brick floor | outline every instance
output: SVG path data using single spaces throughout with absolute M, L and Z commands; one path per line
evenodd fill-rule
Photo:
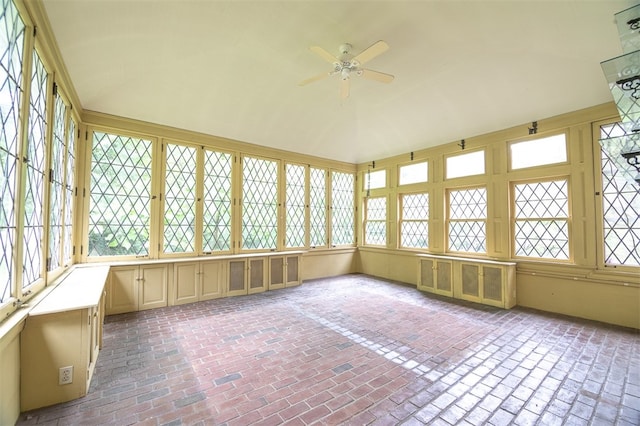
M 640 336 L 638 331 L 519 308 L 503 310 L 423 294 L 412 288 L 358 274 L 303 283 L 301 287 L 107 317 L 105 322 L 104 341 L 88 396 L 74 401 L 21 414 L 18 425 L 128 424 L 165 425 L 221 424 L 234 425 L 391 424 L 478 425 L 640 425 Z

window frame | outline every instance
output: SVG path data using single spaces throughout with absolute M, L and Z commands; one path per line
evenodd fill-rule
M 563 131 L 558 131 L 542 133 L 538 133 L 525 138 L 521 138 L 507 141 L 507 147 L 506 151 L 507 155 L 507 173 L 518 173 L 523 171 L 562 166 L 567 166 L 571 164 L 571 152 L 569 144 L 569 135 L 566 129 Z M 513 155 L 511 147 L 520 143 L 532 142 L 538 140 L 554 137 L 555 136 L 564 135 L 564 139 L 566 160 L 561 162 L 548 163 L 529 166 L 516 168 L 513 167 Z
M 329 217 L 328 238 L 330 242 L 329 247 L 351 247 L 356 246 L 357 242 L 356 227 L 356 215 L 357 211 L 356 202 L 357 174 L 353 172 L 336 169 L 330 169 L 328 174 L 329 184 L 328 190 L 330 195 L 329 200 L 329 209 L 330 213 Z M 334 184 L 334 176 L 339 173 L 350 176 L 353 181 L 351 187 L 351 204 L 344 210 L 350 210 L 351 224 L 351 242 L 336 242 L 335 237 L 336 239 L 336 217 L 335 213 L 336 209 L 336 194 Z M 341 226 L 342 229 L 347 227 Z
M 402 163 L 397 165 L 397 177 L 398 187 L 406 188 L 415 185 L 424 185 L 430 183 L 429 174 L 431 170 L 431 165 L 428 159 L 422 160 L 415 160 L 411 162 L 407 163 Z M 403 167 L 414 166 L 421 164 L 426 164 L 426 174 L 423 180 L 414 182 L 406 183 L 401 183 L 402 169 Z
M 537 179 L 513 180 L 509 182 L 510 204 L 510 230 L 511 258 L 520 261 L 525 261 L 540 262 L 562 264 L 574 264 L 574 258 L 572 220 L 572 208 L 571 179 L 570 175 L 561 175 L 557 176 L 546 176 Z M 516 185 L 522 185 L 552 182 L 556 181 L 565 181 L 567 189 L 567 216 L 559 219 L 566 222 L 567 232 L 567 258 L 539 257 L 534 256 L 516 255 L 517 246 L 516 241 L 516 224 L 519 220 L 520 222 L 558 220 L 558 217 L 533 218 L 521 219 L 516 218 Z
M 487 176 L 487 147 L 483 147 L 478 149 L 459 151 L 454 153 L 450 153 L 445 155 L 443 161 L 443 175 L 444 181 L 450 181 L 458 179 L 470 178 L 480 176 Z M 460 175 L 450 177 L 448 174 L 449 170 L 448 160 L 452 158 L 461 157 L 476 154 L 481 152 L 483 156 L 483 171 L 480 173 L 476 173 Z
M 423 190 L 425 191 L 407 192 L 398 193 L 398 211 L 399 215 L 397 229 L 397 234 L 398 248 L 405 250 L 429 250 L 430 246 L 430 241 L 431 235 L 429 231 L 430 229 L 431 207 L 431 195 L 429 190 Z M 427 232 L 426 246 L 405 246 L 403 242 L 403 224 L 406 222 L 418 222 L 426 224 Z M 404 219 L 404 197 L 410 196 L 414 196 L 416 195 L 426 195 L 427 199 L 427 215 L 426 219 Z
M 451 187 L 445 188 L 446 197 L 445 198 L 446 203 L 445 207 L 446 215 L 445 213 L 444 241 L 446 252 L 454 254 L 463 254 L 471 256 L 488 256 L 489 252 L 488 236 L 489 212 L 490 205 L 489 196 L 489 189 L 487 183 L 484 184 L 471 186 L 457 187 Z M 484 223 L 484 251 L 467 251 L 453 250 L 451 247 L 451 223 L 472 222 L 481 222 L 480 220 L 474 219 L 451 219 L 451 192 L 458 191 L 476 190 L 477 189 L 484 189 L 486 200 L 485 210 L 486 208 L 485 216 L 482 222 Z
M 310 230 L 309 226 L 310 204 L 309 200 L 310 194 L 310 166 L 293 162 L 283 161 L 282 179 L 283 183 L 283 215 L 283 224 L 282 228 L 283 232 L 283 250 L 292 250 L 306 248 L 309 244 L 309 236 Z M 301 168 L 303 172 L 302 181 L 302 209 L 303 213 L 302 222 L 302 228 L 303 234 L 302 241 L 302 245 L 288 245 L 289 218 L 288 214 L 289 204 L 289 182 L 287 170 L 288 166 Z
M 377 247 L 385 247 L 388 245 L 389 237 L 389 228 L 387 225 L 389 214 L 389 198 L 385 195 L 377 196 L 365 197 L 363 201 L 363 211 L 364 215 L 363 226 L 363 245 Z M 369 208 L 370 210 L 369 202 L 373 200 L 383 200 L 384 202 L 385 217 L 382 219 L 369 219 Z M 382 224 L 384 231 L 384 242 L 380 244 L 378 243 L 370 242 L 368 238 L 368 229 L 370 224 Z

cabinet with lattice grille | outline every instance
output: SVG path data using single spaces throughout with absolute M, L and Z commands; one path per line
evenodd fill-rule
M 452 269 L 452 261 L 443 258 L 427 257 L 421 257 L 419 260 L 419 270 L 418 289 L 447 296 L 453 296 Z
M 429 255 L 418 255 L 418 289 L 420 290 L 508 309 L 516 305 L 515 263 L 478 259 L 460 258 L 451 256 Z
M 299 285 L 301 281 L 300 276 L 300 255 L 294 255 L 272 256 L 269 259 L 269 289 L 271 290 Z
M 226 296 L 234 296 L 250 294 L 266 291 L 267 287 L 267 270 L 265 257 L 249 257 L 230 260 L 228 264 L 229 269 Z

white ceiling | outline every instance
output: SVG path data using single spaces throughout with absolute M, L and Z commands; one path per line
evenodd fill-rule
M 316 156 L 355 163 L 370 161 L 446 143 L 600 104 L 612 100 L 599 63 L 622 53 L 613 14 L 633 5 L 630 1 L 336 1 L 92 0 L 42 0 L 67 68 L 84 109 L 137 119 Z M 352 77 L 350 98 L 340 100 L 338 75 L 300 88 L 299 81 L 329 70 L 332 66 L 307 48 L 315 44 L 338 56 L 338 45 L 351 42 L 355 54 L 382 38 L 391 48 L 368 63 L 364 67 L 396 75 L 390 84 Z

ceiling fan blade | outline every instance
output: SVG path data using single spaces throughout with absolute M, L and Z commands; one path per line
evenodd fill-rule
M 361 65 L 371 60 L 382 53 L 389 49 L 389 45 L 383 40 L 379 40 L 356 56 L 351 60 L 352 63 L 357 62 L 357 64 Z
M 328 77 L 333 74 L 331 73 L 333 72 L 325 72 L 323 73 L 315 76 L 304 80 L 297 84 L 300 86 L 303 86 L 323 79 Z
M 364 78 L 371 80 L 373 80 L 384 83 L 389 83 L 394 80 L 394 76 L 389 74 L 384 73 L 367 69 L 360 69 L 358 74 Z
M 349 78 L 347 78 L 341 80 L 341 98 L 344 99 L 348 98 L 349 96 Z
M 332 64 L 340 63 L 340 62 L 335 56 L 331 54 L 321 47 L 317 46 L 311 46 L 309 49 L 324 59 L 328 62 Z

